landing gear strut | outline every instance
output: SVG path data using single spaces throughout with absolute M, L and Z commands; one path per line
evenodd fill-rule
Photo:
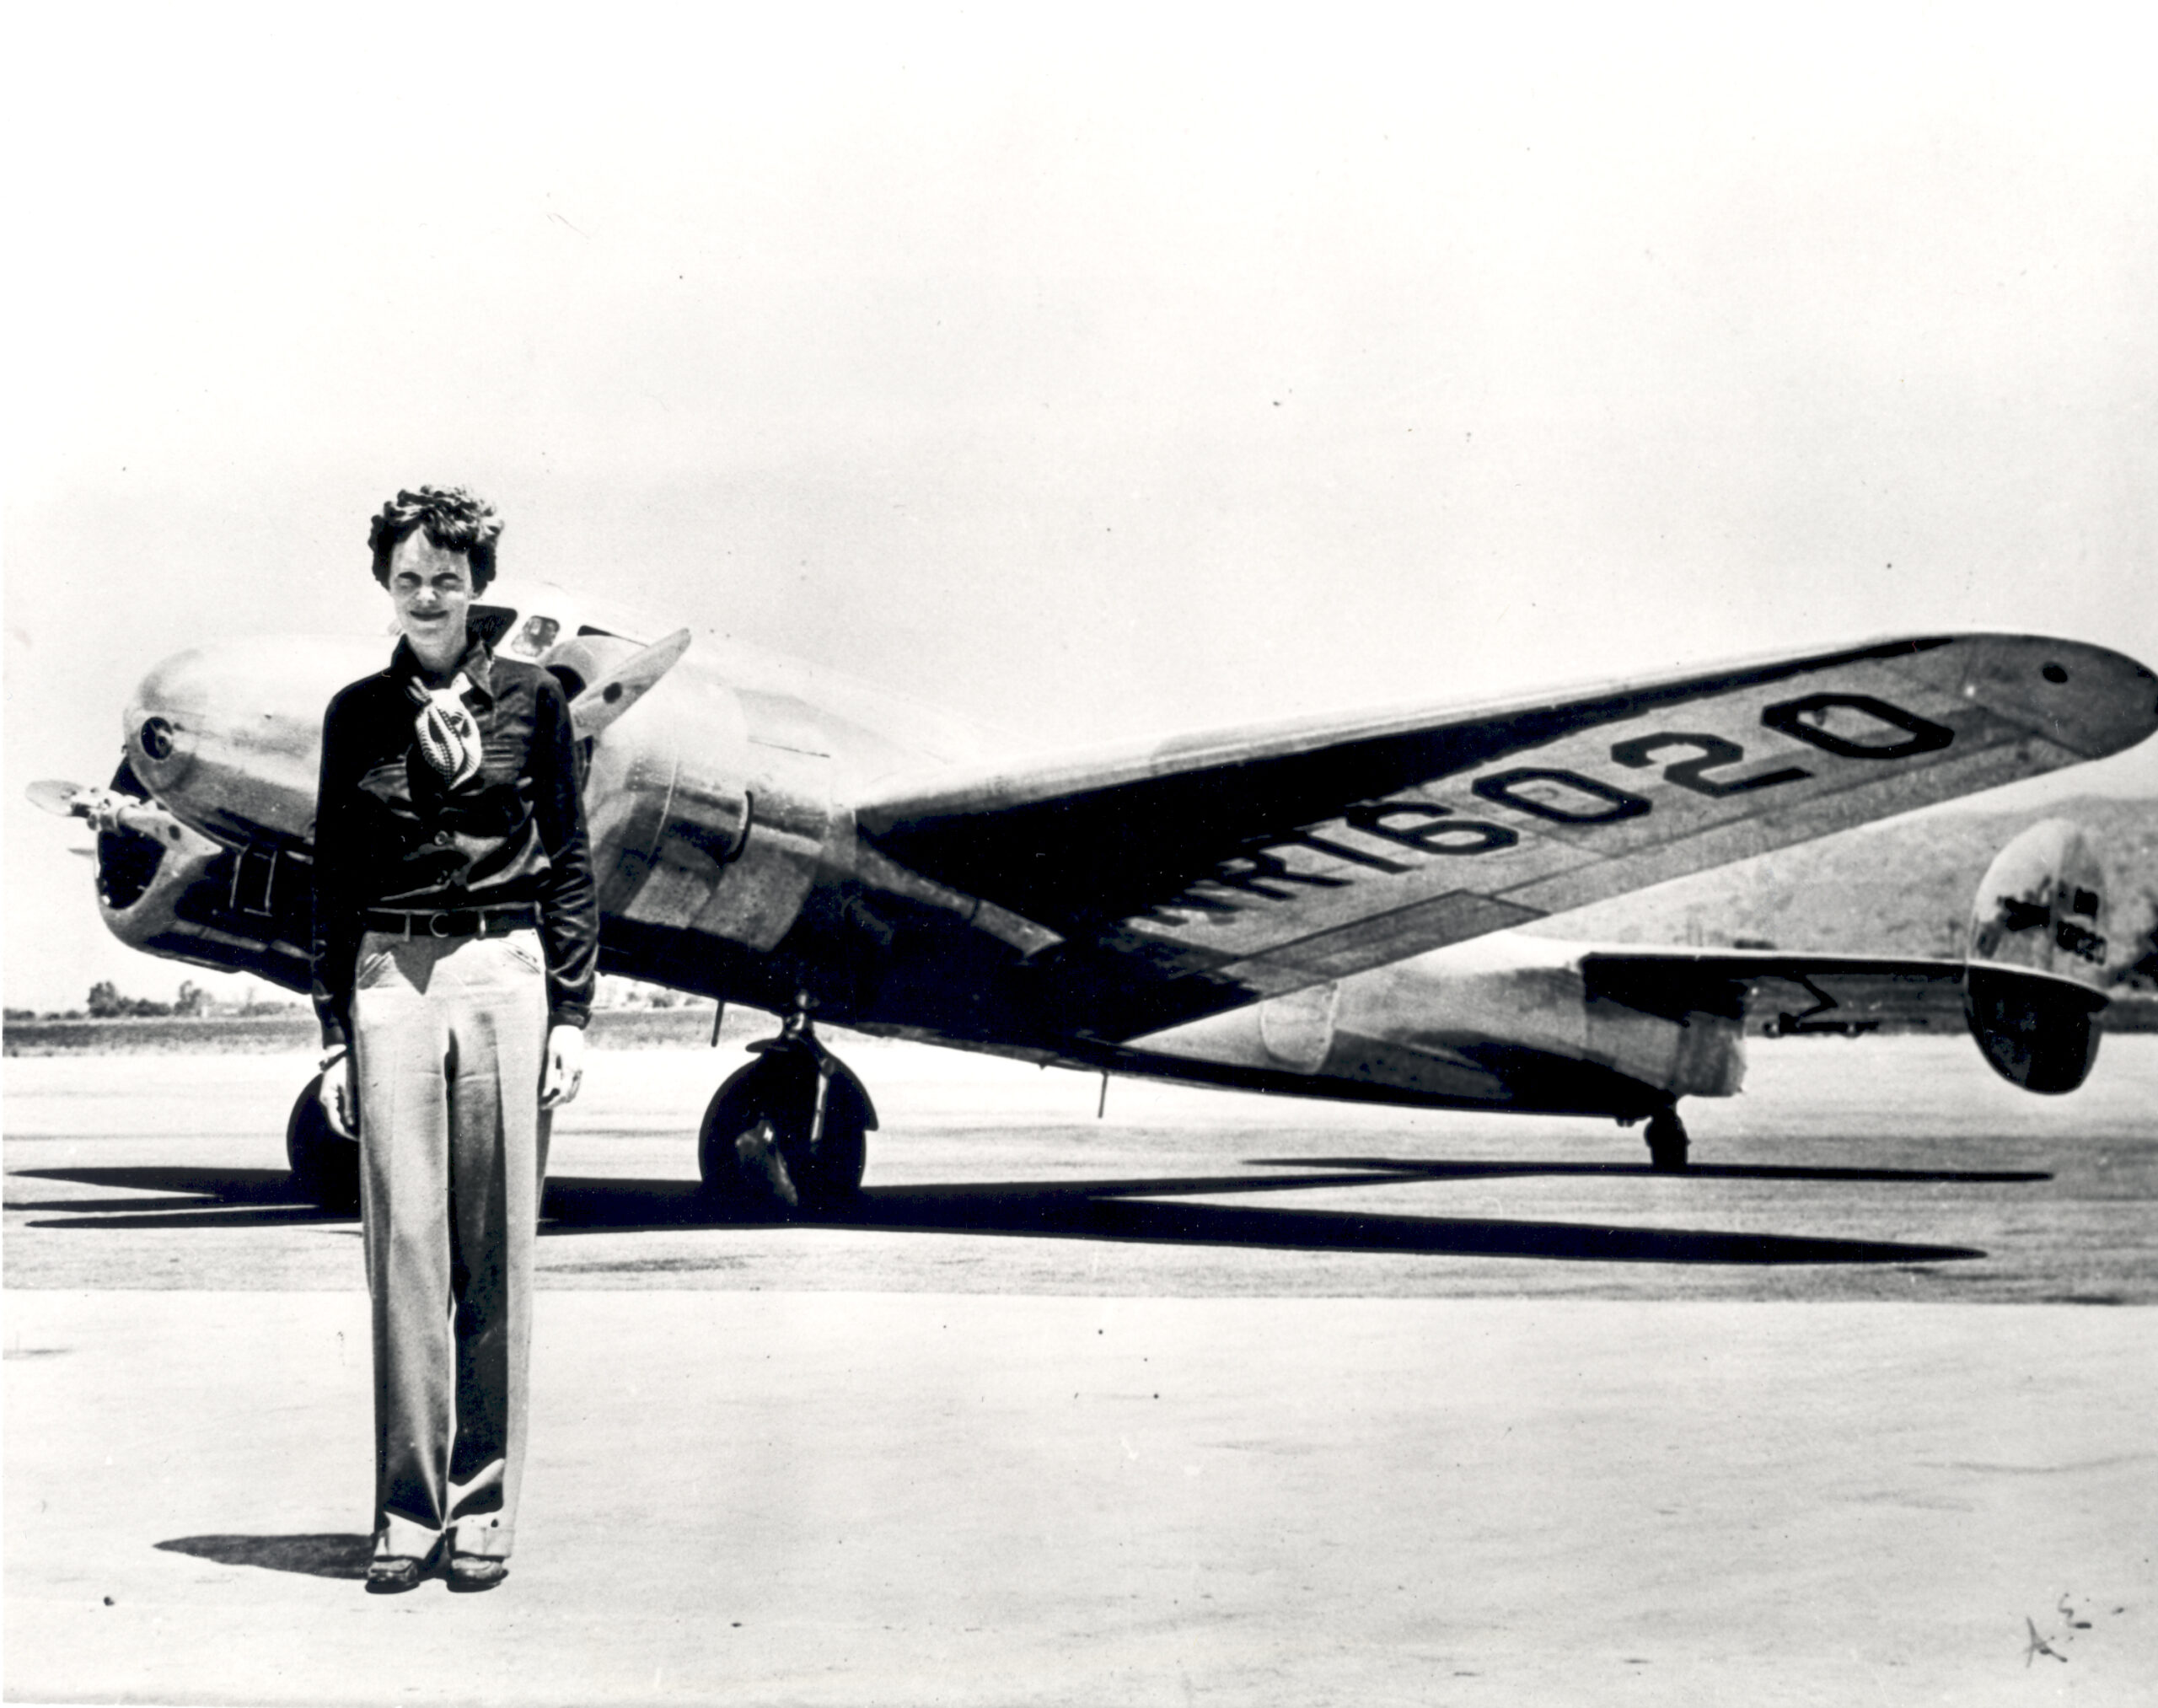
M 1650 1117 L 1644 1133 L 1653 1168 L 1661 1171 L 1678 1171 L 1687 1168 L 1689 1142 L 1683 1125 L 1674 1108 L 1665 1108 Z
M 815 1037 L 806 1002 L 785 1020 L 781 1035 L 749 1046 L 759 1057 L 723 1082 L 706 1109 L 700 1131 L 699 1171 L 708 1192 L 763 1211 L 814 1216 L 841 1210 L 857 1195 L 866 1164 L 866 1132 L 878 1125 L 874 1111 L 858 1079 Z

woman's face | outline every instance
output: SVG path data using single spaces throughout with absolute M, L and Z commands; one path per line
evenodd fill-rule
M 447 551 L 433 543 L 421 527 L 393 548 L 388 567 L 387 586 L 399 627 L 416 653 L 430 663 L 452 663 L 464 652 L 470 607 L 475 594 L 469 559 L 462 551 Z

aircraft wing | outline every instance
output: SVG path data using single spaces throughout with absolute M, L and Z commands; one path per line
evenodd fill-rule
M 2008 634 L 1892 638 L 1495 704 L 1224 733 L 1046 766 L 944 778 L 856 803 L 857 832 L 888 859 L 1054 932 L 1080 1027 L 1107 1034 L 1308 986 L 1747 857 L 2126 749 L 2158 728 L 2158 678 L 2130 658 L 2086 644 Z

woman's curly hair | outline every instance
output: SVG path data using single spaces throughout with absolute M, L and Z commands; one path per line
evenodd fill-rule
M 429 540 L 439 549 L 466 554 L 475 592 L 484 591 L 496 574 L 496 546 L 504 524 L 491 505 L 461 486 L 442 489 L 422 486 L 412 490 L 402 490 L 371 521 L 368 538 L 375 579 L 387 587 L 390 556 L 398 545 L 423 526 Z

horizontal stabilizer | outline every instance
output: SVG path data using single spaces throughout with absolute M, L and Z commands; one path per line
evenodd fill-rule
M 1697 1012 L 1768 1021 L 1768 1029 L 1784 1033 L 1870 1029 L 1872 1025 L 1959 1023 L 1966 979 L 1974 964 L 1951 959 L 1877 957 L 1761 950 L 1629 948 L 1587 951 L 1580 960 L 1588 995 L 1667 1018 Z M 2015 968 L 1986 968 L 2014 988 L 2032 996 L 2095 1013 L 2107 1005 L 2107 996 L 2081 981 L 2050 972 Z

